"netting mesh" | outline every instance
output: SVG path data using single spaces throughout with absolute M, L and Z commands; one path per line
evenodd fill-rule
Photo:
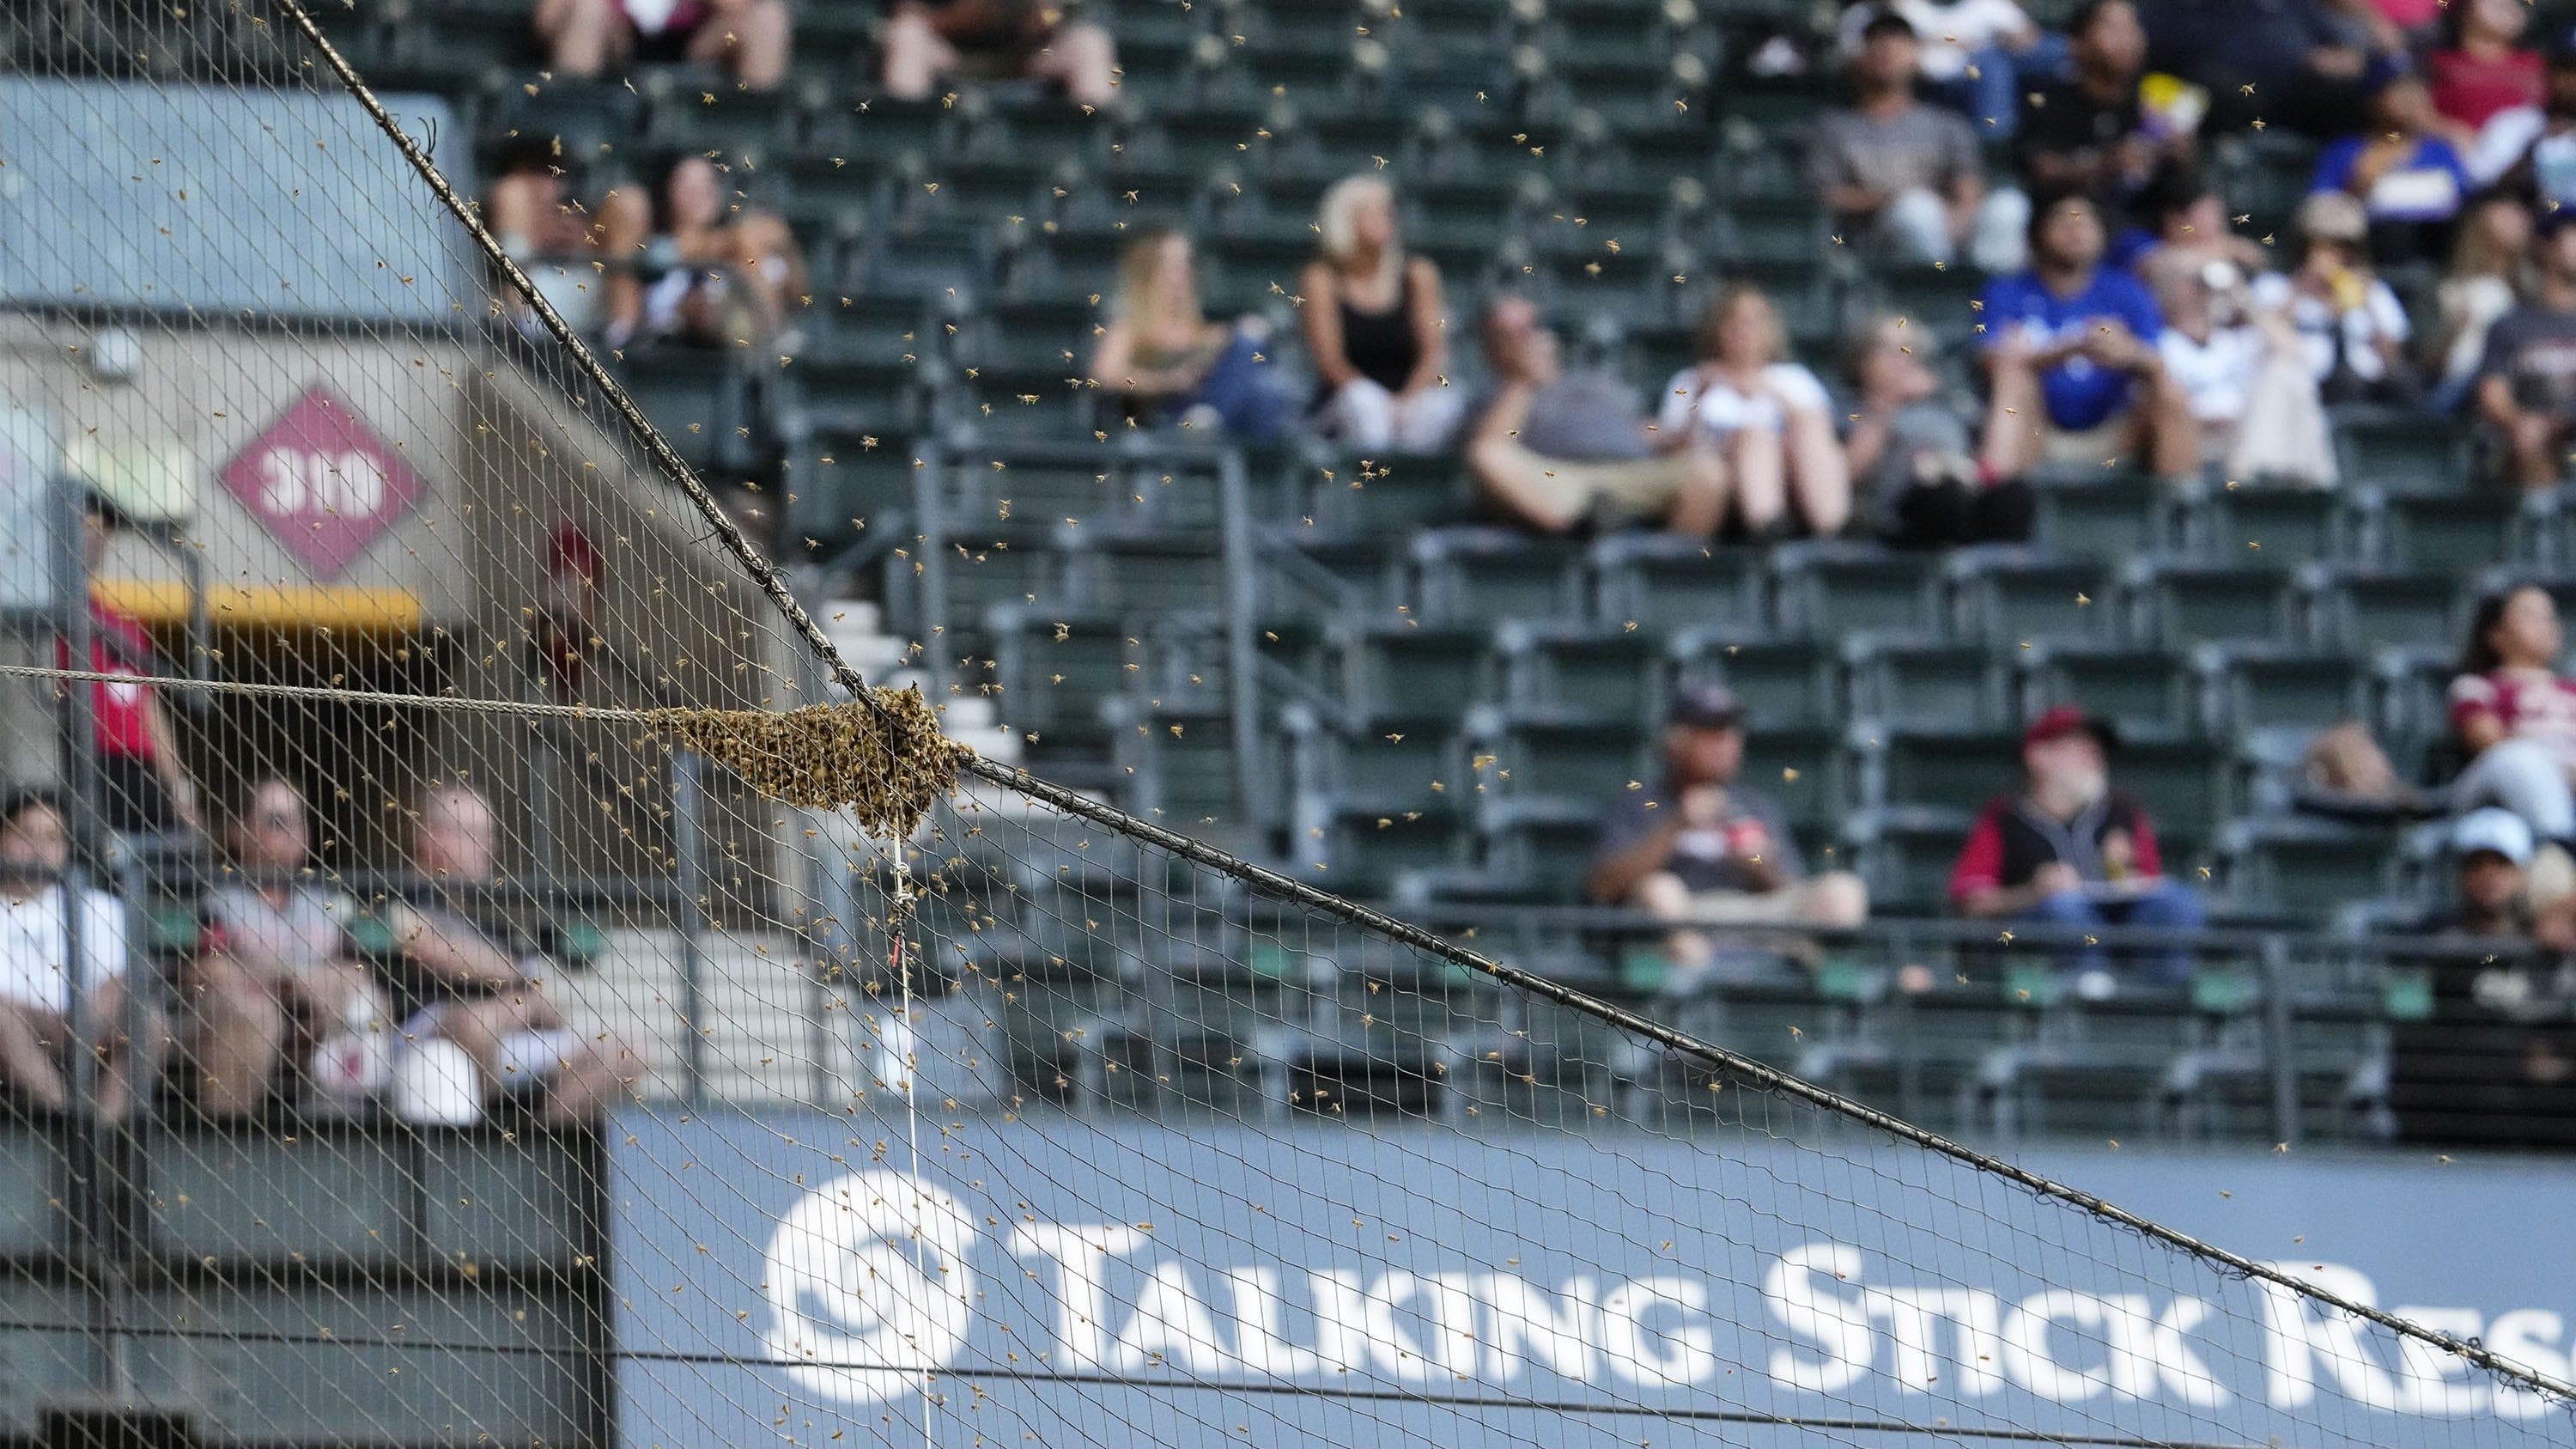
M 581 252 L 607 198 L 549 200 L 538 215 L 570 238 L 523 292 L 407 149 L 475 196 L 466 124 L 408 94 L 369 111 L 284 6 L 60 5 L 11 18 L 14 69 L 0 76 L 0 475 L 6 478 L 7 801 L 0 819 L 0 1435 L 142 1417 L 161 1433 L 240 1443 L 1530 1444 L 1629 1443 L 2566 1444 L 2563 1315 L 2379 1304 L 2376 1284 L 2322 1256 L 2266 1266 L 2228 1257 L 1582 996 L 1374 918 L 951 745 L 942 712 L 1005 744 L 965 683 L 855 697 L 822 635 L 863 605 L 802 612 L 749 548 L 777 542 L 797 499 L 730 482 L 736 416 L 716 397 L 663 437 L 640 429 L 547 315 L 609 304 L 621 259 Z M 712 345 L 768 355 L 776 317 L 721 322 Z M 1876 1063 L 1915 1089 L 1957 1062 Z M 640 394 L 656 359 L 609 353 Z M 934 638 L 895 651 L 898 667 L 938 662 Z

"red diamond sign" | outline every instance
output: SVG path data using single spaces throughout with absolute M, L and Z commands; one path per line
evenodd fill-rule
M 423 491 L 420 480 L 393 449 L 326 388 L 316 384 L 222 469 L 222 484 L 319 579 L 334 578 L 413 506 Z

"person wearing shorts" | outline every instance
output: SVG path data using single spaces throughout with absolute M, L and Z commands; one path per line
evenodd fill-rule
M 1508 293 L 1490 305 L 1480 327 L 1496 385 L 1469 432 L 1464 456 L 1487 504 L 1536 531 L 1555 535 L 1587 525 L 1605 529 L 1654 522 L 1678 534 L 1703 538 L 1713 535 L 1726 514 L 1725 469 L 1713 449 L 1696 444 L 1658 454 L 1630 392 L 1605 374 L 1563 372 L 1555 333 L 1541 325 L 1529 299 Z
M 611 1095 L 630 1086 L 627 1052 L 606 1034 L 588 1038 L 571 1029 L 543 986 L 551 964 L 531 940 L 458 896 L 490 882 L 497 856 L 498 826 L 488 800 L 469 786 L 450 784 L 432 788 L 421 801 L 414 820 L 413 864 L 424 882 L 416 900 L 391 903 L 385 911 L 398 956 L 385 973 L 402 1041 L 442 1039 L 459 1045 L 475 1063 L 487 1096 L 534 1096 L 541 1120 L 552 1127 L 576 1125 L 589 1120 Z
M 533 25 L 557 74 L 597 80 L 632 61 L 709 63 L 723 66 L 742 89 L 772 90 L 786 78 L 792 29 L 785 0 L 537 0 Z
M 93 1102 L 101 1118 L 120 1119 L 130 1105 L 136 1045 L 155 1045 L 163 1035 L 147 1009 L 141 1043 L 128 1039 L 126 984 L 128 957 L 126 905 L 103 890 L 80 891 L 77 918 L 67 873 L 72 861 L 72 835 L 62 803 L 51 792 L 23 789 L 0 800 L 0 1086 L 31 1106 L 60 1113 L 71 1106 L 69 1063 L 76 1005 L 86 1007 L 88 1043 L 99 1059 Z
M 881 40 L 881 76 L 888 93 L 902 100 L 928 100 L 942 79 L 960 72 L 985 76 L 1020 76 L 1052 82 L 1076 104 L 1096 108 L 1113 104 L 1118 77 L 1110 33 L 1095 23 L 1065 21 L 1058 5 L 1030 0 L 900 0 L 889 16 Z

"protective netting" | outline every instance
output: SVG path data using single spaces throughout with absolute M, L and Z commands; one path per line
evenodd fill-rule
M 2044 1114 L 2088 1089 L 2225 1110 L 2226 1092 L 2172 1086 L 2173 1041 L 2049 1085 L 2054 1038 L 2033 1034 L 2009 1090 L 1981 1077 L 1993 1056 L 1840 1052 L 1811 995 L 1663 1024 L 1334 900 L 1009 766 L 1048 705 L 992 699 L 941 636 L 881 643 L 874 602 L 796 600 L 752 549 L 797 550 L 802 515 L 840 494 L 751 457 L 744 399 L 793 375 L 777 292 L 720 264 L 647 278 L 595 244 L 615 202 L 548 182 L 623 145 L 619 120 L 546 109 L 546 75 L 475 104 L 354 92 L 287 5 L 47 5 L 12 17 L 0 98 L 0 466 L 6 469 L 7 802 L 0 806 L 0 1437 L 249 1443 L 1522 1444 L 1631 1443 L 2566 1444 L 2567 1320 L 2555 1307 L 2443 1297 L 2466 1244 L 2439 1240 L 2445 1189 L 2431 1182 L 2401 1289 L 2345 1263 L 2362 1242 L 2248 1239 L 2208 1202 L 2172 1210 L 2241 1259 L 1702 1042 L 1817 1038 L 1804 1063 L 1893 1105 L 1982 1092 Z M 2020 1012 L 2001 942 L 1934 940 L 1895 953 L 1953 971 L 1919 1010 L 1989 1024 Z M 695 349 L 627 338 L 601 356 L 662 429 L 645 430 L 564 334 L 609 326 L 672 278 Z M 2260 1069 L 2222 1032 L 2194 1062 L 2293 1119 L 2306 1078 Z M 459 205 L 499 213 L 509 182 L 546 238 L 506 237 L 537 281 L 503 277 Z M 893 571 L 1009 567 L 999 547 L 930 549 L 891 517 Z M 1132 726 L 1148 750 L 1227 749 L 1213 706 Z M 894 689 L 861 692 L 825 635 L 876 648 Z M 1222 837 L 1178 791 L 1138 803 L 1167 824 Z M 753 158 L 716 151 L 718 207 L 735 213 Z M 2203 1197 L 2279 1197 L 2253 1162 Z M 2342 1106 L 2352 1062 L 2321 1052 L 2322 1107 Z M 1479 759 L 1437 788 L 1478 793 L 1513 762 Z M 1189 661 L 1158 661 L 1176 697 L 1209 685 Z M 1038 640 L 1098 663 L 1072 621 Z M 1396 815 L 1332 828 L 1404 833 Z

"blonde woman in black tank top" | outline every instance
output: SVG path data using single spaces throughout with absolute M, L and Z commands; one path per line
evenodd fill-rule
M 1392 190 L 1376 176 L 1347 177 L 1327 192 L 1321 205 L 1322 252 L 1301 276 L 1301 323 L 1318 378 L 1314 422 L 1326 437 L 1363 449 L 1437 450 L 1453 441 L 1465 401 L 1443 378 L 1447 366 L 1441 281 L 1437 267 L 1426 258 L 1406 255 L 1398 238 Z

